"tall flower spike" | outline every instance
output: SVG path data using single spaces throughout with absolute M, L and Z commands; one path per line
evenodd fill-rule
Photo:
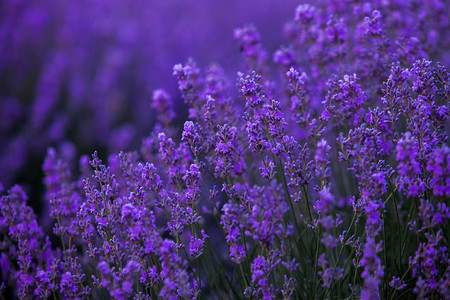
M 322 114 L 322 119 L 327 121 L 332 117 L 335 121 L 335 125 L 339 127 L 351 125 L 357 125 L 359 119 L 360 109 L 366 100 L 365 94 L 361 87 L 357 82 L 358 78 L 356 74 L 350 75 L 346 75 L 340 80 L 334 75 L 327 83 L 329 90 L 323 102 L 325 108 Z
M 332 149 L 331 148 L 328 144 L 326 140 L 322 139 L 317 143 L 317 147 L 316 152 L 314 157 L 315 163 L 315 172 L 318 180 L 322 182 L 323 183 L 325 183 L 329 181 L 331 177 L 331 170 L 330 165 L 331 165 L 328 152 Z
M 381 13 L 377 10 L 374 10 L 371 15 L 371 17 L 368 17 L 368 16 L 364 18 L 364 26 L 365 34 L 376 36 L 381 36 L 384 32 L 384 26 L 382 22 L 382 17 Z
M 187 201 L 187 205 L 191 205 L 196 202 L 200 199 L 200 184 L 201 176 L 199 166 L 195 164 L 191 164 L 183 179 L 185 181 L 187 188 L 187 190 L 185 194 Z
M 178 82 L 178 88 L 181 93 L 185 103 L 189 106 L 189 118 L 196 120 L 200 120 L 202 117 L 201 109 L 202 110 L 204 94 L 203 96 L 203 83 L 200 74 L 200 70 L 191 58 L 185 65 L 180 64 L 176 64 L 173 68 L 173 75 L 177 78 Z
M 293 67 L 296 63 L 296 55 L 294 49 L 291 47 L 282 47 L 275 51 L 273 55 L 273 62 L 274 62 L 282 66 L 287 69 Z
M 267 101 L 267 97 L 265 93 L 263 84 L 262 83 L 262 77 L 254 71 L 251 74 L 244 77 L 244 74 L 238 72 L 238 81 L 237 86 L 238 84 L 239 91 L 242 97 L 245 101 L 245 106 L 248 107 L 255 108 L 260 107 Z
M 450 197 L 450 148 L 444 144 L 441 148 L 437 148 L 431 153 L 430 158 L 427 163 L 427 169 L 431 174 L 431 179 L 430 186 L 433 190 L 433 193 L 437 196 Z
M 166 127 L 170 125 L 173 120 L 175 116 L 175 112 L 173 106 L 172 100 L 169 94 L 165 90 L 161 89 L 155 89 L 152 94 L 152 108 L 156 109 L 158 121 L 162 123 Z
M 310 81 L 309 77 L 307 76 L 305 72 L 301 73 L 295 69 L 291 67 L 286 74 L 288 81 L 288 85 L 290 90 L 291 98 L 291 107 L 292 119 L 297 122 L 301 126 L 305 127 L 309 124 L 311 117 L 311 113 L 309 105 L 310 103 L 309 95 L 309 91 L 307 86 Z
M 245 228 L 245 224 L 242 217 L 243 213 L 242 209 L 236 204 L 232 203 L 226 203 L 222 208 L 221 224 L 226 235 L 226 240 L 230 247 L 230 256 L 232 261 L 238 264 L 242 263 L 244 261 L 246 253 L 243 246 L 240 245 L 242 236 L 241 235 L 241 227 Z
M 309 25 L 316 15 L 316 7 L 312 6 L 309 4 L 302 4 L 296 7 L 295 14 L 294 20 L 299 24 L 305 25 Z
M 215 153 L 217 157 L 215 171 L 217 177 L 225 178 L 230 175 L 239 175 L 243 173 L 246 168 L 245 163 L 243 157 L 243 151 L 241 146 L 238 142 L 238 131 L 236 127 L 230 127 L 227 123 L 222 126 L 219 125 L 217 134 L 216 135 Z
M 256 70 L 260 72 L 263 68 L 266 61 L 268 57 L 267 51 L 263 47 L 261 43 L 261 38 L 259 33 L 256 29 L 254 25 L 246 25 L 245 27 L 234 29 L 234 37 L 239 43 L 240 48 L 241 52 L 245 59 L 248 66 L 249 70 Z
M 364 267 L 364 269 L 361 276 L 364 280 L 364 285 L 361 291 L 361 299 L 367 300 L 376 299 L 380 298 L 379 286 L 384 275 L 384 269 L 378 256 L 378 254 L 381 250 L 381 244 L 375 244 L 375 237 L 367 237 L 366 242 L 364 246 L 364 253 L 359 266 Z
M 198 157 L 203 150 L 204 152 L 205 146 L 202 142 L 203 142 L 203 138 L 202 138 L 200 129 L 201 129 L 200 125 L 191 121 L 186 121 L 184 124 L 184 132 L 183 130 L 181 141 L 185 143 L 190 149 L 196 158 L 197 157 Z
M 396 158 L 398 162 L 399 186 L 400 191 L 404 191 L 408 197 L 413 197 L 421 195 L 425 190 L 425 183 L 422 177 L 422 169 L 419 158 L 419 146 L 417 140 L 410 132 L 406 132 L 399 141 L 396 147 Z

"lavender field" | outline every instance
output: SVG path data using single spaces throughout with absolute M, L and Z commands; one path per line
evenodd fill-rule
M 0 2 L 0 299 L 421 299 L 450 299 L 449 238 L 450 150 L 448 138 L 450 106 L 450 6 L 444 0 L 304 1 L 247 0 L 209 1 L 4 0 Z

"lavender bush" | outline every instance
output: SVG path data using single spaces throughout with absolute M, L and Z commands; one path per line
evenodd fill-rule
M 104 96 L 97 102 L 78 102 L 75 95 L 109 93 L 132 96 L 121 92 L 146 80 L 140 72 L 129 85 L 116 76 L 127 48 L 112 55 L 113 62 L 106 64 L 98 81 L 87 90 L 75 84 L 89 80 L 87 66 L 66 66 L 69 53 L 86 50 L 83 45 L 73 48 L 68 36 L 69 47 L 61 52 L 48 54 L 51 59 L 38 90 L 45 95 L 33 102 L 31 113 L 25 117 L 23 107 L 12 100 L 2 101 L 6 118 L 1 137 L 10 148 L 2 153 L 2 161 L 9 162 L 8 151 L 19 152 L 28 139 L 20 134 L 15 137 L 17 121 L 24 118 L 45 127 L 45 136 L 55 130 L 54 141 L 79 143 L 56 124 L 59 115 L 51 113 L 58 102 L 62 78 L 70 78 L 69 104 L 95 113 L 92 123 L 79 122 L 82 129 L 107 139 L 99 142 L 104 150 L 76 159 L 61 148 L 48 148 L 43 165 L 45 191 L 41 194 L 47 209 L 38 217 L 30 206 L 24 189 L 7 181 L 0 189 L 0 256 L 1 280 L 0 293 L 4 298 L 37 299 L 241 299 L 449 299 L 450 271 L 447 243 L 449 238 L 450 158 L 447 129 L 450 106 L 448 8 L 442 1 L 342 1 L 319 1 L 313 4 L 299 4 L 283 31 L 285 45 L 265 45 L 263 35 L 250 23 L 232 31 L 243 60 L 237 76 L 215 63 L 203 68 L 191 58 L 172 67 L 179 93 L 187 108 L 187 118 L 180 127 L 179 103 L 170 88 L 145 91 L 152 100 L 153 128 L 138 151 L 127 151 L 120 141 L 113 145 L 114 138 L 102 136 L 115 122 L 103 99 L 117 99 Z M 15 92 L 22 90 L 10 81 L 2 78 L 2 84 Z M 1 67 L 7 69 L 6 50 L 0 48 Z M 149 124 L 137 122 L 129 127 L 136 133 Z M 137 45 L 132 58 L 138 60 L 145 55 Z M 120 135 L 124 140 L 132 138 L 126 129 Z M 12 2 L 1 6 L 6 16 Z M 138 112 L 143 102 L 130 106 Z M 119 5 L 111 11 L 120 13 L 124 7 Z M 29 78 L 19 72 L 16 77 Z M 46 148 L 48 140 L 39 145 Z

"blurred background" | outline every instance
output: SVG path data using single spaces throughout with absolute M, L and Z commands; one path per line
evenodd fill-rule
M 151 107 L 151 93 L 156 88 L 165 88 L 178 104 L 177 118 L 181 123 L 187 114 L 176 90 L 176 81 L 172 74 L 173 64 L 186 62 L 192 56 L 201 68 L 218 61 L 229 74 L 234 74 L 240 69 L 239 46 L 233 38 L 233 29 L 252 22 L 262 33 L 262 42 L 271 54 L 282 41 L 281 31 L 284 23 L 293 17 L 297 0 L 240 0 L 218 1 L 196 0 L 185 1 L 173 0 L 133 0 L 127 1 L 93 0 L 68 1 L 54 0 L 5 0 L 0 3 L 0 181 L 6 190 L 14 183 L 23 184 L 31 195 L 38 193 L 42 178 L 41 166 L 47 147 L 53 147 L 70 161 L 82 154 L 89 154 L 96 150 L 105 155 L 122 150 L 139 149 L 142 138 L 149 134 L 154 123 L 154 114 Z

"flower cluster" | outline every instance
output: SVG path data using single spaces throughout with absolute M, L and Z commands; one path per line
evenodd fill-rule
M 375 1 L 370 3 L 325 1 L 297 6 L 292 20 L 285 25 L 286 44 L 274 50 L 272 63 L 263 36 L 254 25 L 246 25 L 233 31 L 243 59 L 242 70 L 234 78 L 217 64 L 204 68 L 192 59 L 173 67 L 173 75 L 187 112 L 181 115 L 176 98 L 162 88 L 149 93 L 149 105 L 155 112 L 155 122 L 149 135 L 143 139 L 140 151 L 129 151 L 119 140 L 131 138 L 127 129 L 115 135 L 120 151 L 112 146 L 81 157 L 76 168 L 76 150 L 71 142 L 48 150 L 42 165 L 44 189 L 41 196 L 44 206 L 39 213 L 27 196 L 27 186 L 0 184 L 0 295 L 5 298 L 34 299 L 242 299 L 353 299 L 448 298 L 450 283 L 448 249 L 448 234 L 450 183 L 450 150 L 448 142 L 450 79 L 445 60 L 448 51 L 441 49 L 436 41 L 449 42 L 444 30 L 448 23 L 441 0 L 406 5 L 401 1 Z M 57 140 L 67 119 L 49 118 L 61 86 L 79 91 L 79 100 L 85 99 L 78 86 L 88 79 L 81 67 L 76 76 L 68 71 L 74 68 L 62 55 L 70 55 L 61 50 L 45 68 L 30 121 L 36 128 L 51 127 Z M 122 98 L 120 70 L 130 64 L 122 51 L 110 51 L 100 75 L 93 77 L 95 97 Z M 121 43 L 131 46 L 142 14 L 136 22 L 122 28 Z M 116 120 L 106 109 L 98 109 L 98 135 Z M 24 141 L 20 136 L 13 142 L 8 141 L 8 151 L 19 149 Z M 13 118 L 21 119 L 21 108 L 6 105 Z M 18 120 L 5 119 L 6 130 Z M 3 50 L 0 44 L 0 71 L 3 66 Z M 86 105 L 87 111 L 102 102 Z M 0 165 L 9 158 L 2 155 Z M 82 57 L 91 54 L 75 52 Z

